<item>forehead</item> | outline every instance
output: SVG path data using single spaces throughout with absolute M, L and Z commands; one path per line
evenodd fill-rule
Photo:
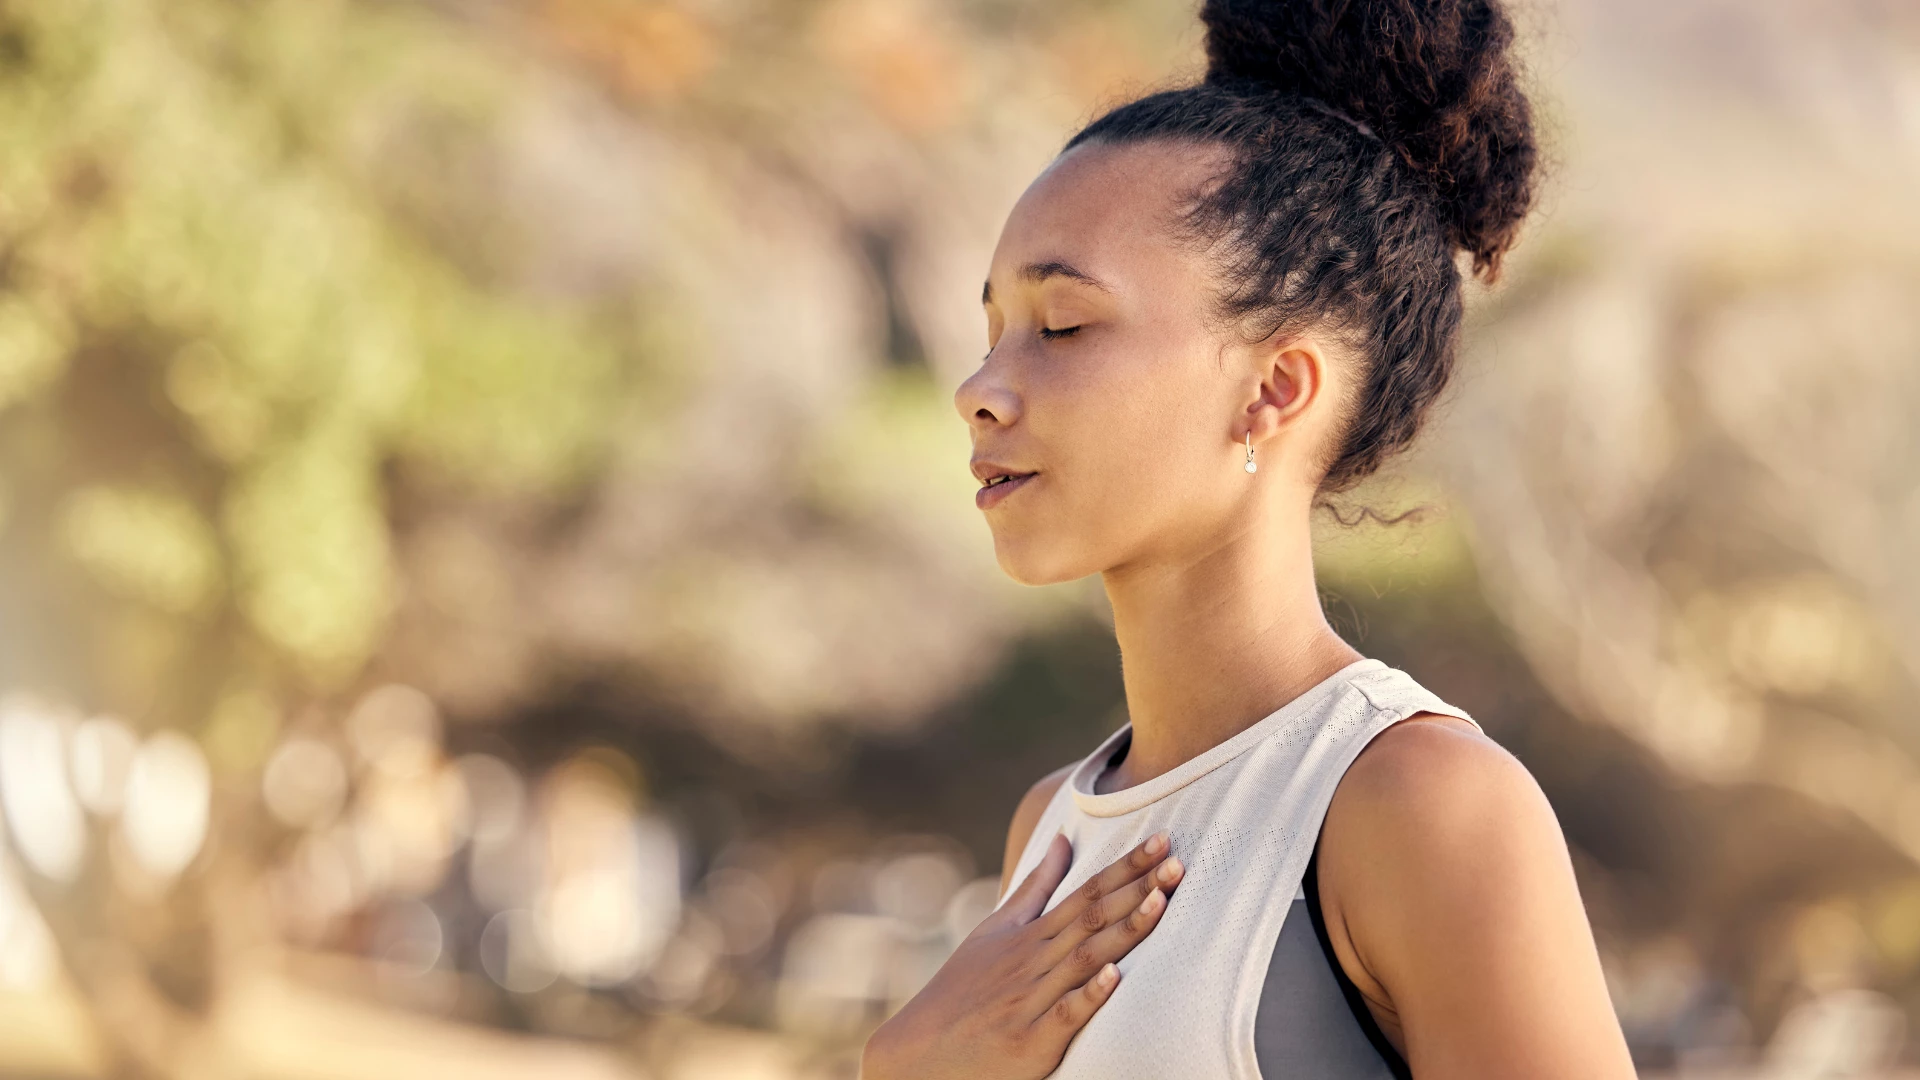
M 1033 261 L 1061 260 L 1112 285 L 1191 268 L 1195 257 L 1184 245 L 1174 244 L 1171 228 L 1182 202 L 1219 170 L 1222 152 L 1218 147 L 1161 141 L 1116 145 L 1095 141 L 1077 146 L 1056 158 L 1025 191 L 1009 215 L 994 255 L 992 279 L 1013 285 L 1006 275 Z

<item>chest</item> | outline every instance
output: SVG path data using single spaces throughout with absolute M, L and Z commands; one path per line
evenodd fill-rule
M 1094 874 L 1153 833 L 1164 828 L 1186 871 L 1159 924 L 1141 944 L 1116 963 L 1122 975 L 1119 988 L 1074 1040 L 1054 1076 L 1057 1080 L 1189 1077 L 1256 1078 L 1254 1028 L 1259 998 L 1275 942 L 1293 906 L 1325 809 L 1316 772 L 1298 760 L 1263 760 L 1256 756 L 1202 778 L 1174 794 L 1127 814 L 1103 817 L 1085 813 L 1069 797 L 1053 802 L 1035 834 L 1042 842 L 1058 829 L 1073 843 L 1074 862 L 1047 906 L 1067 898 Z
M 1186 871 L 1155 929 L 1116 965 L 1123 976 L 1115 992 L 1072 1040 L 1054 1080 L 1263 1080 L 1256 1052 L 1257 1015 L 1271 956 L 1297 896 L 1336 787 L 1358 753 L 1378 732 L 1421 709 L 1468 717 L 1376 659 L 1353 664 L 1239 734 L 1162 775 L 1118 791 L 1099 793 L 1093 781 L 1131 732 L 1123 727 L 1080 763 L 1060 785 L 1030 836 L 1011 878 L 1018 882 L 1035 868 L 1056 831 L 1072 841 L 1073 863 L 1047 904 L 1051 908 L 1144 838 L 1164 828 Z

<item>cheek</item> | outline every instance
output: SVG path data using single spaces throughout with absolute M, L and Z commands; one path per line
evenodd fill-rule
M 1061 388 L 1063 430 L 1049 441 L 1070 456 L 1063 477 L 1074 516 L 1098 532 L 1136 534 L 1168 520 L 1189 520 L 1200 507 L 1216 504 L 1220 478 L 1213 475 L 1232 465 L 1222 454 L 1231 407 L 1221 399 L 1222 383 L 1206 360 L 1195 361 L 1190 343 L 1165 341 L 1135 350 L 1106 352 L 1072 388 Z

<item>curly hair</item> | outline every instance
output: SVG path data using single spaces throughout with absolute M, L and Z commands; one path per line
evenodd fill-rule
M 1350 488 L 1411 442 L 1453 372 L 1462 313 L 1461 251 L 1470 257 L 1472 272 L 1493 282 L 1532 202 L 1537 153 L 1531 111 L 1510 56 L 1514 28 L 1497 0 L 1205 0 L 1207 71 L 1201 82 L 1147 95 L 1107 111 L 1071 137 L 1061 151 L 1095 140 L 1118 144 L 1170 138 L 1223 145 L 1232 164 L 1178 214 L 1182 235 L 1219 252 L 1221 287 L 1216 314 L 1227 324 L 1253 330 L 1253 341 L 1318 325 L 1334 327 L 1364 365 L 1356 392 L 1344 403 L 1340 434 L 1330 448 L 1319 490 L 1328 494 Z

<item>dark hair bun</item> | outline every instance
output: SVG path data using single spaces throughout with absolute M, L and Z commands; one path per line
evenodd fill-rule
M 1207 28 L 1208 83 L 1258 83 L 1276 92 L 1314 98 L 1370 126 L 1412 168 L 1430 181 L 1451 240 L 1472 255 L 1475 270 L 1493 277 L 1531 202 L 1536 150 L 1530 110 L 1509 55 L 1514 29 L 1497 0 L 1205 0 L 1200 16 Z

